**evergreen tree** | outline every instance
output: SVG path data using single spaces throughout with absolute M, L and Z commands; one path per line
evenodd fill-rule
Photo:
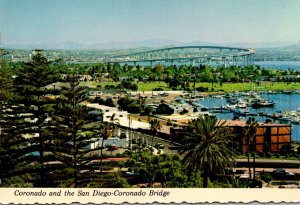
M 11 98 L 12 94 L 12 87 L 13 83 L 12 78 L 12 73 L 9 69 L 7 63 L 3 61 L 0 61 L 0 102 L 3 103 L 4 103 Z
M 54 180 L 58 179 L 60 183 L 60 186 L 67 187 L 75 187 L 84 186 L 84 175 L 83 170 L 90 170 L 89 163 L 93 158 L 91 154 L 93 150 L 89 147 L 92 143 L 96 142 L 95 133 L 89 125 L 88 108 L 82 104 L 87 98 L 86 92 L 87 92 L 86 88 L 82 86 L 79 86 L 79 82 L 75 75 L 70 75 L 68 85 L 61 88 L 61 95 L 55 108 L 55 111 L 52 116 L 52 122 L 50 128 L 55 146 L 52 147 L 52 151 L 55 155 L 58 161 L 61 162 L 61 168 L 54 171 L 54 176 L 58 176 Z
M 50 145 L 49 136 L 47 136 L 47 126 L 44 124 L 48 114 L 51 110 L 51 106 L 54 102 L 49 96 L 54 93 L 54 89 L 50 85 L 58 80 L 58 76 L 54 68 L 50 68 L 50 63 L 40 50 L 35 50 L 30 62 L 24 64 L 17 74 L 14 84 L 16 96 L 15 100 L 15 107 L 19 109 L 14 115 L 15 117 L 14 122 L 16 125 L 15 136 L 20 143 L 17 149 L 23 150 L 17 152 L 21 154 L 15 159 L 23 160 L 24 157 L 28 159 L 29 164 L 33 166 L 32 168 L 28 167 L 24 169 L 31 173 L 38 171 L 40 176 L 40 180 L 37 180 L 37 186 L 47 186 L 46 178 L 47 172 L 45 168 L 45 164 L 51 157 L 51 153 L 48 152 Z M 31 159 L 27 158 L 32 155 Z
M 23 172 L 28 168 L 27 162 L 29 157 L 23 154 L 27 151 L 22 148 L 27 146 L 28 140 L 24 138 L 18 134 L 18 127 L 25 127 L 25 124 L 29 125 L 29 118 L 22 114 L 23 106 L 14 104 L 13 79 L 13 73 L 8 66 L 6 62 L 2 61 L 0 63 L 0 170 L 1 170 L 0 174 L 1 186 L 8 187 L 27 187 L 34 186 L 30 183 L 26 182 L 26 178 L 27 180 L 31 176 Z
M 7 119 L 8 114 L 11 104 L 10 106 L 9 100 L 12 96 L 12 74 L 8 68 L 7 63 L 4 61 L 0 61 L 0 170 L 1 170 L 0 174 L 0 178 L 1 182 L 0 185 L 2 184 L 6 185 L 8 183 L 6 183 L 9 177 L 8 174 L 13 168 L 9 154 L 7 145 L 10 137 L 8 134 L 8 130 L 11 125 L 9 123 Z

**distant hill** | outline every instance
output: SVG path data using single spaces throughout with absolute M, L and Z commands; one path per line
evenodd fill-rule
M 176 41 L 171 40 L 157 39 L 148 39 L 150 40 L 138 41 L 119 42 L 117 41 L 113 42 L 101 43 L 97 43 L 85 45 L 84 44 L 72 41 L 69 41 L 61 43 L 52 43 L 30 44 L 3 44 L 4 49 L 5 48 L 16 49 L 32 49 L 36 48 L 47 49 L 71 49 L 69 50 L 76 49 L 124 49 L 131 48 L 148 47 L 159 48 L 157 47 L 170 46 L 178 45 L 181 43 Z
M 270 48 L 285 47 L 298 48 L 297 45 L 292 45 L 292 43 L 286 42 L 264 42 L 260 43 L 242 42 L 215 43 L 211 42 L 200 41 L 182 42 L 172 40 L 160 39 L 147 39 L 149 40 L 136 41 L 118 42 L 118 41 L 103 43 L 95 43 L 86 45 L 78 42 L 70 41 L 65 42 L 61 43 L 52 43 L 30 44 L 2 44 L 4 48 L 23 49 L 32 49 L 36 48 L 47 49 L 71 49 L 69 50 L 78 49 L 121 49 L 136 48 L 145 47 L 156 48 L 176 46 L 191 45 L 196 45 L 219 46 L 237 47 L 252 48 Z

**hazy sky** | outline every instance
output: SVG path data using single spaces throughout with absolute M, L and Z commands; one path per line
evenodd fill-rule
M 270 42 L 274 41 L 285 42 L 300 42 L 300 0 L 0 0 L 0 30 L 3 43 L 9 44 L 56 43 L 74 41 L 85 44 L 96 43 L 104 43 L 112 41 L 137 41 L 149 39 L 165 39 L 185 42 L 192 41 L 225 42 Z

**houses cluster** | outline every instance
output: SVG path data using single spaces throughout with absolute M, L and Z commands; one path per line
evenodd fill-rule
M 125 111 L 120 110 L 116 107 L 111 107 L 94 103 L 89 103 L 85 105 L 89 108 L 89 112 L 95 116 L 95 121 L 106 122 L 117 125 L 111 137 L 103 142 L 101 137 L 90 145 L 90 149 L 94 149 L 102 145 L 107 146 L 114 146 L 126 148 L 129 147 L 129 143 L 132 139 L 132 135 L 130 134 L 132 130 L 150 134 L 150 124 L 148 120 L 137 115 L 133 115 Z M 184 127 L 192 120 L 197 118 L 202 115 L 210 115 L 209 111 L 197 110 L 193 109 L 192 105 L 181 102 L 183 98 L 175 98 L 176 104 L 163 104 L 173 109 L 173 112 L 168 115 L 164 114 L 165 115 L 156 114 L 152 116 L 157 118 L 160 122 L 162 126 L 158 134 L 162 137 L 173 142 L 180 142 L 184 134 Z M 284 147 L 291 145 L 291 125 L 287 124 L 276 124 L 270 123 L 259 123 L 253 140 L 256 152 L 268 152 L 272 153 L 281 152 Z M 248 150 L 247 140 L 243 134 L 249 125 L 245 121 L 239 120 L 226 120 L 224 126 L 230 127 L 233 135 L 232 144 L 236 150 L 242 153 L 246 153 Z M 21 114 L 25 121 L 35 123 L 37 119 L 30 113 Z M 25 138 L 38 137 L 35 133 L 32 133 L 24 135 Z M 51 117 L 47 117 L 45 123 L 51 121 Z M 183 114 L 179 112 L 187 111 Z
M 94 73 L 92 76 L 87 74 L 77 74 L 76 76 L 78 77 L 78 81 L 83 82 L 92 81 L 99 82 L 99 79 L 107 78 L 109 75 L 109 73 Z M 66 74 L 61 74 L 60 76 L 62 81 L 66 81 L 68 77 L 68 75 Z
M 102 121 L 117 124 L 119 128 L 124 128 L 115 130 L 114 137 L 105 142 L 105 145 L 115 145 L 126 148 L 130 139 L 129 133 L 130 129 L 139 130 L 149 130 L 150 126 L 149 122 L 141 120 L 138 116 L 132 116 L 126 111 L 121 111 L 114 107 L 109 107 L 95 103 L 91 103 L 86 105 L 102 114 Z M 261 153 L 269 152 L 274 153 L 281 152 L 284 147 L 291 145 L 291 125 L 285 124 L 274 124 L 269 122 L 267 123 L 258 123 L 255 135 L 251 143 L 255 145 L 256 152 Z M 184 128 L 190 120 L 197 118 L 200 115 L 205 115 L 205 112 L 198 112 L 197 115 L 190 115 L 192 118 L 185 118 L 177 114 L 169 115 L 168 118 L 157 115 L 157 119 L 161 122 L 162 127 L 159 131 L 159 135 L 169 140 L 170 139 L 174 142 L 180 142 L 184 134 Z M 238 120 L 225 120 L 224 126 L 230 127 L 233 135 L 232 144 L 236 150 L 242 153 L 246 153 L 248 150 L 247 140 L 243 134 L 249 126 L 246 121 Z M 168 124 L 170 118 L 173 123 Z M 101 139 L 98 143 L 102 143 Z M 185 116 L 189 115 L 188 112 Z
M 137 120 L 139 119 L 134 119 L 130 117 L 129 113 L 126 111 L 122 111 L 115 107 L 111 107 L 103 105 L 101 105 L 97 103 L 91 103 L 86 105 L 87 107 L 91 109 L 90 113 L 91 112 L 97 113 L 100 116 L 99 121 L 108 122 L 114 124 L 118 126 L 119 127 L 114 130 L 114 132 L 110 138 L 104 141 L 104 146 L 111 146 L 111 145 L 125 148 L 128 147 L 129 137 L 129 130 L 132 129 L 148 129 L 150 128 L 150 124 L 146 122 L 142 122 Z M 91 148 L 95 148 L 101 144 L 103 139 L 100 139 L 99 141 L 93 144 Z

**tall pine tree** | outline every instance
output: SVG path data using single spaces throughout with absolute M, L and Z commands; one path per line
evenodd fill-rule
M 7 146 L 7 145 L 9 138 L 7 130 L 10 126 L 8 122 L 7 121 L 7 117 L 9 110 L 10 105 L 9 100 L 11 98 L 12 94 L 12 74 L 9 69 L 6 62 L 1 60 L 0 61 L 0 171 L 1 169 L 0 176 L 0 181 L 2 185 L 6 183 L 8 177 L 7 173 L 12 169 L 12 165 L 10 162 Z
M 58 102 L 55 108 L 55 111 L 52 116 L 51 132 L 52 132 L 55 146 L 53 146 L 53 152 L 57 158 L 57 160 L 61 162 L 61 168 L 56 170 L 53 174 L 59 182 L 59 186 L 66 187 L 84 187 L 86 177 L 90 178 L 88 171 L 92 169 L 90 163 L 93 159 L 92 151 L 96 151 L 91 149 L 90 145 L 96 141 L 94 130 L 89 127 L 90 122 L 88 114 L 89 110 L 83 103 L 87 98 L 86 91 L 87 91 L 85 87 L 79 85 L 78 79 L 75 74 L 68 77 L 68 83 L 66 86 L 62 86 L 61 91 L 61 95 L 57 100 Z
M 31 161 L 27 162 L 28 155 L 24 154 L 28 146 L 29 140 L 25 138 L 21 135 L 19 131 L 26 127 L 27 129 L 31 126 L 29 116 L 24 114 L 24 107 L 22 104 L 18 104 L 15 100 L 16 96 L 13 89 L 13 73 L 5 62 L 1 62 L 0 67 L 0 136 L 0 165 L 1 173 L 0 171 L 1 186 L 11 186 L 13 187 L 18 186 L 25 187 L 29 186 L 33 186 L 32 184 L 27 182 L 26 179 L 29 175 L 24 171 L 28 168 Z
M 22 169 L 25 173 L 27 169 L 31 173 L 38 172 L 41 178 L 36 181 L 37 182 L 36 186 L 46 187 L 48 183 L 45 177 L 49 174 L 45 168 L 45 162 L 49 161 L 52 153 L 48 151 L 50 147 L 48 132 L 45 123 L 48 114 L 51 110 L 51 106 L 54 102 L 50 96 L 54 93 L 54 89 L 48 85 L 58 81 L 58 75 L 55 69 L 50 66 L 50 63 L 41 50 L 35 50 L 30 62 L 24 64 L 18 73 L 15 79 L 15 92 L 17 96 L 15 104 L 19 109 L 18 115 L 20 118 L 16 127 L 15 133 L 23 143 L 18 149 L 24 150 L 17 153 L 21 153 L 18 157 L 19 160 L 26 158 L 33 167 L 29 167 Z

